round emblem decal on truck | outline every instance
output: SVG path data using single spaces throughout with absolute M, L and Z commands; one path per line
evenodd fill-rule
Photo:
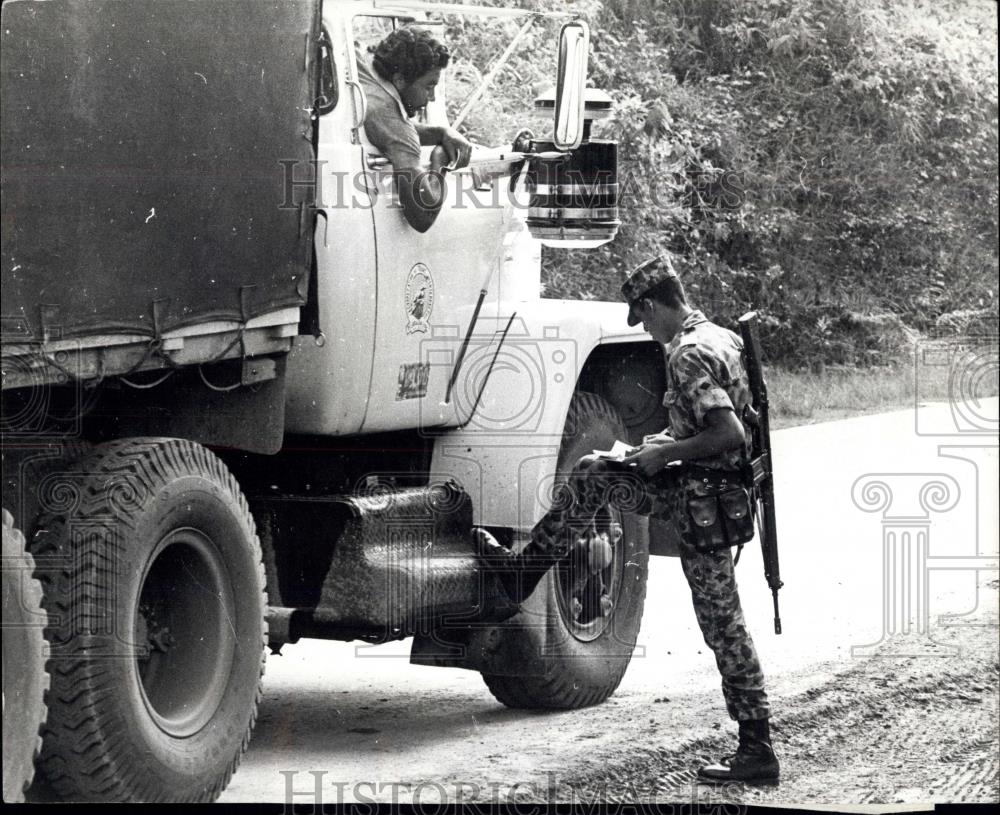
M 428 268 L 423 263 L 417 263 L 411 269 L 407 278 L 405 292 L 405 306 L 407 317 L 406 334 L 427 332 L 428 322 L 432 311 L 434 298 L 434 283 Z

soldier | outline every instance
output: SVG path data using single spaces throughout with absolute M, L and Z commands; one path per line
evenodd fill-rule
M 741 417 L 750 400 L 749 383 L 741 356 L 742 341 L 733 333 L 712 323 L 687 304 L 683 287 L 668 257 L 650 259 L 635 269 L 621 288 L 629 307 L 628 324 L 638 324 L 666 347 L 668 432 L 649 437 L 623 461 L 626 469 L 642 478 L 650 498 L 641 510 L 672 521 L 681 536 L 681 565 L 692 593 L 694 609 L 705 640 L 716 656 L 728 713 L 740 726 L 737 752 L 699 770 L 698 778 L 706 782 L 777 782 L 780 769 L 770 742 L 769 723 L 770 710 L 758 657 L 745 624 L 736 585 L 731 548 L 706 545 L 705 534 L 692 523 L 688 505 L 691 500 L 716 495 L 740 483 L 740 468 L 749 452 L 749 439 Z M 617 529 L 597 530 L 593 525 L 594 513 L 607 496 L 617 494 L 608 484 L 622 476 L 603 462 L 587 456 L 577 464 L 554 507 L 534 528 L 529 545 L 515 556 L 482 530 L 477 530 L 482 558 L 495 570 L 512 601 L 522 602 L 553 563 L 575 551 L 595 570 L 610 561 L 610 549 L 619 533 Z
M 742 418 L 750 400 L 749 383 L 741 355 L 742 343 L 735 334 L 708 321 L 702 312 L 688 306 L 682 284 L 667 256 L 645 262 L 630 274 L 621 291 L 629 306 L 628 325 L 640 323 L 654 339 L 666 345 L 667 389 L 664 400 L 669 420 L 669 434 L 643 445 L 624 462 L 646 479 L 654 479 L 672 462 L 684 462 L 681 475 L 654 495 L 654 513 L 671 518 L 681 537 L 681 565 L 692 593 L 694 609 L 706 644 L 713 650 L 720 673 L 728 714 L 739 723 L 739 745 L 736 753 L 699 770 L 698 778 L 705 781 L 777 781 L 780 769 L 770 741 L 769 726 L 770 709 L 760 664 L 743 616 L 735 579 L 733 558 L 729 547 L 707 552 L 687 510 L 689 500 L 717 492 L 720 485 L 739 483 L 739 470 L 749 453 L 749 439 Z

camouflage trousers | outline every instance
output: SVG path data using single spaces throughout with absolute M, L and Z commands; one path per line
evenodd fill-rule
M 541 557 L 555 561 L 565 556 L 576 540 L 596 531 L 595 516 L 603 506 L 611 505 L 624 512 L 649 515 L 670 521 L 679 533 L 681 566 L 691 591 L 694 610 L 706 645 L 713 651 L 722 680 L 722 690 L 730 717 L 737 721 L 769 718 L 770 712 L 763 674 L 753 641 L 746 625 L 738 593 L 732 551 L 728 548 L 707 553 L 698 551 L 695 544 L 697 533 L 686 510 L 689 497 L 707 494 L 707 488 L 699 482 L 682 478 L 659 484 L 644 481 L 633 474 L 610 470 L 604 462 L 588 456 L 581 460 L 555 494 L 552 507 L 531 532 L 531 548 Z

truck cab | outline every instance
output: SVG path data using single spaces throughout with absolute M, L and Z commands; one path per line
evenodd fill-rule
M 606 373 L 610 346 L 622 344 L 621 353 L 640 351 L 649 361 L 637 369 L 641 378 L 629 398 L 656 389 L 657 353 L 644 334 L 626 326 L 624 304 L 570 303 L 540 299 L 542 240 L 559 249 L 604 242 L 607 222 L 618 215 L 614 208 L 583 230 L 565 229 L 571 218 L 565 200 L 556 201 L 522 163 L 509 161 L 510 173 L 478 184 L 472 168 L 445 176 L 447 195 L 439 217 L 427 233 L 416 232 L 404 219 L 388 161 L 367 140 L 364 127 L 367 106 L 357 64 L 383 36 L 400 26 L 424 26 L 443 38 L 444 24 L 422 4 L 326 3 L 322 15 L 327 43 L 322 70 L 330 85 L 317 117 L 316 303 L 319 316 L 318 338 L 299 337 L 289 360 L 286 430 L 292 434 L 327 436 L 414 431 L 434 440 L 435 460 L 458 479 L 478 481 L 473 512 L 478 523 L 529 528 L 542 516 L 544 502 L 499 500 L 506 484 L 544 480 L 552 475 L 573 388 L 589 365 Z M 417 115 L 429 124 L 447 124 L 448 68 L 434 101 Z M 495 159 L 518 152 L 477 145 L 472 166 L 484 155 Z M 656 405 L 642 404 L 644 429 L 657 430 Z M 584 100 L 585 58 L 575 77 L 578 98 Z M 553 95 L 540 106 L 554 120 L 541 126 L 555 129 Z M 548 231 L 529 228 L 531 219 L 552 219 Z M 452 450 L 471 446 L 476 455 L 455 459 Z M 529 447 L 528 466 L 511 447 Z M 579 130 L 592 113 L 579 106 Z M 497 439 L 505 450 L 497 461 Z M 606 396 L 621 390 L 604 387 Z M 634 403 L 625 409 L 633 419 Z
M 367 56 L 364 48 L 399 25 L 417 25 L 412 14 L 361 4 L 327 4 L 323 24 L 330 41 L 328 70 L 338 83 L 332 94 L 338 103 L 319 114 L 317 123 L 318 221 L 316 237 L 319 324 L 327 342 L 298 344 L 290 359 L 288 428 L 291 432 L 334 435 L 455 426 L 468 422 L 473 404 L 469 399 L 450 399 L 449 386 L 457 353 L 467 332 L 482 289 L 486 292 L 472 332 L 479 336 L 498 336 L 500 271 L 517 215 L 513 208 L 491 203 L 492 190 L 473 190 L 469 173 L 447 177 L 448 201 L 431 229 L 423 234 L 411 228 L 404 218 L 388 161 L 368 142 L 363 124 L 367 106 L 356 63 Z M 444 122 L 444 92 L 420 115 L 429 123 Z

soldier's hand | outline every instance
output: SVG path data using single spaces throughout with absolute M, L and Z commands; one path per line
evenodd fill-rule
M 667 451 L 670 445 L 664 444 L 657 444 L 653 445 L 645 445 L 637 452 L 625 457 L 624 463 L 629 470 L 636 472 L 644 478 L 650 478 L 664 468 L 670 459 Z

